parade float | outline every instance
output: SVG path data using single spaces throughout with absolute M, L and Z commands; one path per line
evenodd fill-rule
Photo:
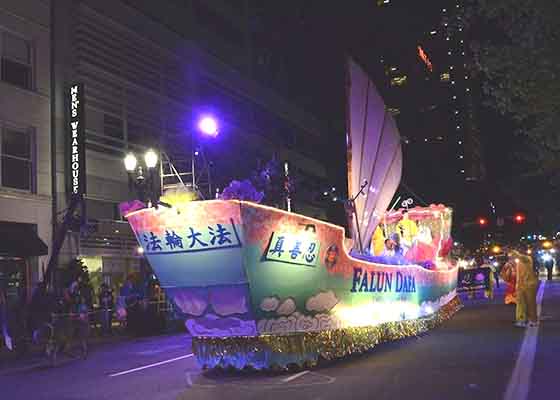
M 420 334 L 436 326 L 456 312 L 460 305 L 456 296 L 457 270 L 449 262 L 452 210 L 442 205 L 386 212 L 400 182 L 402 163 L 400 139 L 396 124 L 367 75 L 355 63 L 350 63 L 348 156 L 349 194 L 358 194 L 349 202 L 353 215 L 352 240 L 346 239 L 343 228 L 320 220 L 247 201 L 233 200 L 177 201 L 170 207 L 122 208 L 158 279 L 175 308 L 184 318 L 186 327 L 193 338 L 193 351 L 202 367 L 265 368 L 313 365 L 320 359 L 333 359 L 369 350 L 380 343 Z M 399 252 L 378 254 L 386 238 L 400 239 Z

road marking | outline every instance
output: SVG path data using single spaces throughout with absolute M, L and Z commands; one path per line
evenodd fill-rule
M 285 383 L 291 382 L 291 381 L 296 379 L 310 372 L 309 370 L 305 370 L 305 371 L 300 372 L 284 379 L 282 379 L 282 382 Z
M 516 364 L 512 375 L 509 382 L 504 396 L 504 400 L 527 400 L 531 382 L 531 377 L 534 364 L 538 338 L 538 327 L 535 328 L 527 328 L 524 337 Z M 537 317 L 540 317 L 542 309 L 542 303 L 546 281 L 542 280 L 537 295 Z
M 154 367 L 174 362 L 179 360 L 188 358 L 193 356 L 193 353 L 159 362 L 143 366 L 124 371 L 108 375 L 110 376 L 108 377 L 115 377 L 135 372 Z
M 18 373 L 23 372 L 27 372 L 41 367 L 45 367 L 49 365 L 45 362 L 38 362 L 40 363 L 36 363 L 19 367 L 17 367 L 5 369 L 0 373 L 0 376 L 9 375 Z

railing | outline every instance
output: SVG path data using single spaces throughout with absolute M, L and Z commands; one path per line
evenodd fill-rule
M 121 251 L 125 254 L 134 254 L 138 246 L 138 243 L 128 223 L 123 221 L 105 220 L 94 221 L 90 220 L 87 224 L 87 229 L 80 237 L 80 247 L 84 248 L 110 250 L 113 251 Z

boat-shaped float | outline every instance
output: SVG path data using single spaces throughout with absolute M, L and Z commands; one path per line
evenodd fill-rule
M 351 203 L 354 218 L 352 240 L 347 239 L 343 228 L 320 220 L 251 202 L 235 200 L 218 200 L 178 202 L 171 207 L 131 209 L 125 214 L 150 264 L 193 338 L 193 351 L 203 367 L 265 368 L 315 364 L 320 358 L 331 359 L 369 350 L 379 343 L 419 334 L 434 327 L 453 314 L 460 306 L 456 296 L 457 270 L 449 262 L 452 210 L 442 205 L 387 212 L 401 176 L 402 157 L 396 125 L 370 81 L 357 65 L 350 63 L 351 86 L 349 96 L 349 193 L 361 192 Z M 378 254 L 387 237 L 398 241 L 400 251 Z

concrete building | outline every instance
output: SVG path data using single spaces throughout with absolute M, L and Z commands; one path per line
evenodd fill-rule
M 50 101 L 50 0 L 5 0 L 0 3 L 0 221 L 0 285 L 7 289 L 10 296 L 16 296 L 19 289 L 30 285 L 39 278 L 41 267 L 47 260 L 47 255 L 36 256 L 45 252 L 51 241 L 52 200 L 51 195 L 51 155 L 50 134 L 51 130 Z
M 110 0 L 57 0 L 53 5 L 53 43 L 54 71 L 53 116 L 56 175 L 53 196 L 57 212 L 62 212 L 68 204 L 67 183 L 73 172 L 69 169 L 67 143 L 70 132 L 67 120 L 69 89 L 75 83 L 83 84 L 85 112 L 87 182 L 86 197 L 87 228 L 70 234 L 65 244 L 61 264 L 78 255 L 84 258 L 95 281 L 105 280 L 117 286 L 128 274 L 142 269 L 135 241 L 126 223 L 119 218 L 118 203 L 134 198 L 123 163 L 124 155 L 131 151 L 141 153 L 150 147 L 165 150 L 172 159 L 188 158 L 194 151 L 191 138 L 194 133 L 194 123 L 201 112 L 213 111 L 221 120 L 220 139 L 206 146 L 207 156 L 214 165 L 212 173 L 215 185 L 222 188 L 233 178 L 246 178 L 259 159 L 264 161 L 276 153 L 279 160 L 288 160 L 293 171 L 306 178 L 303 193 L 320 193 L 326 179 L 325 167 L 317 160 L 323 127 L 316 119 L 251 78 L 251 57 L 244 57 L 250 50 L 245 41 L 230 43 L 227 32 L 233 32 L 243 38 L 244 20 L 235 16 L 232 7 L 209 6 L 201 1 L 186 2 L 191 8 L 164 9 L 173 6 L 172 2 L 150 8 L 150 2 L 129 2 Z M 317 217 L 324 217 L 324 212 L 310 196 L 300 196 L 295 202 L 295 210 Z M 221 29 L 214 18 L 216 14 L 226 16 L 226 21 L 237 21 L 231 29 Z

